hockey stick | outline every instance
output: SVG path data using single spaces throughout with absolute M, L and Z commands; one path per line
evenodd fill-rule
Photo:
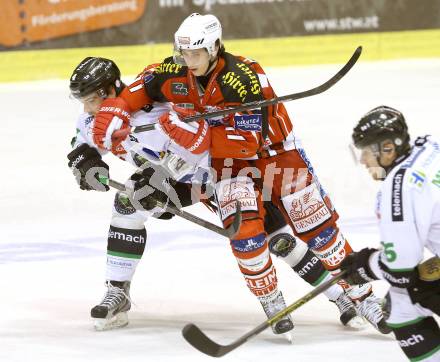
M 225 345 L 221 345 L 213 341 L 194 324 L 188 324 L 183 328 L 182 333 L 186 341 L 201 352 L 213 357 L 221 357 L 234 350 L 269 327 L 273 323 L 278 321 L 294 311 L 342 279 L 346 272 L 347 271 L 342 271 L 326 282 L 314 289 L 310 292 L 269 319 L 265 321 L 250 331 L 229 344 Z
M 200 218 L 192 214 L 179 209 L 172 205 L 165 205 L 161 202 L 156 200 L 158 206 L 162 208 L 166 211 L 173 214 L 181 217 L 185 219 L 201 226 L 216 233 L 226 237 L 230 239 L 234 237 L 239 230 L 242 221 L 241 208 L 240 202 L 237 199 L 236 204 L 236 213 L 233 220 L 232 224 L 226 229 Z M 108 178 L 108 185 L 120 191 L 126 192 L 131 190 L 126 189 L 125 185 L 114 180 Z
M 239 106 L 206 113 L 204 113 L 188 117 L 182 120 L 186 123 L 202 119 L 218 117 L 237 112 L 248 110 L 252 110 L 280 103 L 304 98 L 316 95 L 324 92 L 334 85 L 343 77 L 347 74 L 357 61 L 360 56 L 363 48 L 359 46 L 345 65 L 331 78 L 324 83 L 314 88 L 304 91 L 270 99 L 245 103 Z M 135 127 L 132 132 L 137 133 L 155 129 L 155 124 L 148 124 Z

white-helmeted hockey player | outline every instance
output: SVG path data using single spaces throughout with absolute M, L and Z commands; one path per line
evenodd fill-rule
M 119 157 L 144 170 L 131 176 L 131 183 L 136 191 L 146 185 L 152 186 L 154 191 L 149 195 L 139 200 L 139 207 L 133 207 L 131 197 L 121 191 L 116 194 L 108 236 L 106 277 L 107 281 L 107 291 L 101 303 L 91 309 L 91 314 L 95 321 L 95 329 L 102 330 L 125 326 L 128 322 L 127 312 L 130 308 L 129 287 L 138 263 L 144 251 L 146 239 L 145 221 L 151 216 L 168 219 L 173 216 L 156 207 L 155 199 L 165 203 L 170 202 L 170 196 L 174 191 L 176 197 L 171 197 L 171 203 L 186 206 L 199 201 L 191 191 L 191 184 L 198 183 L 202 189 L 209 180 L 207 154 L 195 155 L 171 141 L 169 137 L 159 129 L 116 141 L 109 150 Z M 108 59 L 87 57 L 78 65 L 71 76 L 70 87 L 73 96 L 83 103 L 85 113 L 80 116 L 77 123 L 77 134 L 72 144 L 74 148 L 68 155 L 69 163 L 81 188 L 87 190 L 107 191 L 106 180 L 109 176 L 108 165 L 102 160 L 101 153 L 93 142 L 92 131 L 95 113 L 99 110 L 103 99 L 117 96 L 124 87 L 120 77 L 120 71 L 114 62 Z M 308 250 L 306 244 L 294 238 L 291 231 L 277 208 L 269 202 L 265 204 L 266 212 L 265 228 L 268 235 L 270 251 L 285 261 L 307 282 L 316 286 L 327 280 L 330 276 L 318 258 Z M 359 327 L 361 323 L 352 302 L 344 293 L 342 287 L 336 285 L 326 291 L 327 297 L 336 304 L 340 312 L 340 319 L 343 324 L 353 327 Z M 169 105 L 157 103 L 138 112 L 130 118 L 130 126 L 137 126 L 156 122 L 159 115 L 170 109 Z M 165 180 L 170 188 L 164 190 L 158 185 L 151 182 L 153 174 L 163 176 L 159 181 Z M 267 309 L 272 306 L 263 306 L 267 314 Z
M 440 329 L 432 314 L 440 314 L 440 141 L 430 136 L 418 137 L 411 146 L 407 126 L 403 114 L 398 110 L 385 106 L 378 106 L 363 116 L 354 129 L 352 137 L 355 147 L 361 151 L 360 162 L 367 167 L 375 180 L 384 180 L 378 195 L 377 211 L 382 249 L 366 248 L 349 256 L 342 264 L 342 268 L 348 271 L 348 282 L 359 283 L 381 279 L 386 280 L 391 286 L 387 296 L 389 313 L 387 323 L 392 329 L 401 349 L 410 361 L 440 362 Z M 425 256 L 428 251 L 436 256 L 424 262 Z

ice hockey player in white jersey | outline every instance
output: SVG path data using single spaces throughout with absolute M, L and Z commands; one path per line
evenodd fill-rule
M 207 158 L 205 154 L 195 155 L 171 141 L 168 137 L 159 130 L 142 133 L 114 142 L 110 152 L 144 170 L 131 176 L 131 180 L 135 190 L 147 185 L 154 186 L 154 192 L 140 200 L 140 208 L 132 206 L 132 201 L 128 195 L 122 192 L 116 194 L 108 236 L 106 277 L 107 281 L 107 291 L 101 303 L 91 309 L 97 331 L 124 326 L 128 323 L 127 312 L 130 308 L 129 288 L 138 263 L 144 252 L 146 240 L 145 220 L 151 216 L 169 220 L 173 215 L 165 212 L 156 206 L 156 200 L 166 203 L 170 201 L 171 190 L 176 191 L 176 197 L 171 197 L 171 202 L 182 208 L 198 201 L 191 192 L 190 185 L 196 183 L 203 185 L 209 181 L 209 176 L 206 172 Z M 107 59 L 90 57 L 83 60 L 76 68 L 71 76 L 70 87 L 73 96 L 83 103 L 85 113 L 80 116 L 77 123 L 77 134 L 72 143 L 74 149 L 68 155 L 69 165 L 74 173 L 81 188 L 87 190 L 108 191 L 106 181 L 109 176 L 109 169 L 93 141 L 91 130 L 93 126 L 94 115 L 99 109 L 104 98 L 116 96 L 125 86 L 120 79 L 120 71 L 114 62 Z M 270 251 L 286 262 L 307 282 L 315 286 L 331 278 L 320 261 L 307 248 L 306 244 L 294 238 L 291 230 L 276 207 L 269 202 L 265 205 L 266 211 L 265 229 L 268 234 Z M 351 301 L 338 284 L 326 291 L 327 297 L 336 304 L 340 312 L 340 320 L 345 325 L 357 328 L 362 324 Z M 130 119 L 131 127 L 156 122 L 161 113 L 169 110 L 169 104 L 155 104 L 134 114 Z M 280 292 L 280 297 L 276 300 L 261 304 L 269 317 L 284 308 L 285 304 Z M 172 188 L 164 190 L 157 185 L 151 185 L 151 175 L 162 175 L 161 170 L 165 171 L 164 177 L 158 181 L 167 180 Z M 287 317 L 272 328 L 275 332 L 282 333 L 294 326 Z M 153 170 L 145 164 L 156 166 Z
M 387 296 L 389 313 L 387 323 L 392 329 L 401 349 L 410 361 L 440 362 L 440 329 L 432 315 L 440 315 L 440 141 L 430 136 L 418 137 L 411 146 L 407 125 L 403 115 L 400 111 L 386 106 L 378 106 L 363 116 L 354 129 L 352 137 L 355 147 L 361 151 L 360 162 L 368 168 L 370 173 L 375 180 L 384 180 L 378 196 L 377 213 L 379 218 L 381 249 L 366 248 L 349 256 L 341 266 L 349 273 L 347 280 L 353 283 L 359 283 L 381 279 L 386 280 L 391 286 Z M 434 256 L 425 261 L 427 253 Z

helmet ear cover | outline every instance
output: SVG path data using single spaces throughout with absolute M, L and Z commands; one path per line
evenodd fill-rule
M 407 125 L 404 117 L 402 113 L 395 109 L 387 106 L 380 106 L 373 109 L 363 116 L 353 130 L 352 137 L 353 143 L 357 149 L 362 149 L 368 146 L 376 156 L 379 164 L 381 153 L 389 153 L 395 150 L 396 154 L 396 159 L 390 166 L 384 167 L 388 172 L 400 158 L 408 154 L 411 149 L 410 142 L 410 138 Z M 389 141 L 394 144 L 394 148 L 384 146 L 384 141 Z

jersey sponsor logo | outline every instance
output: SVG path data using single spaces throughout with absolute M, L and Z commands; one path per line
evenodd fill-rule
M 422 164 L 422 168 L 425 168 L 431 165 L 438 156 L 439 156 L 440 152 L 440 145 L 437 143 L 435 142 L 430 145 L 435 149 L 431 152 L 431 153 L 424 161 Z
M 188 95 L 188 88 L 187 84 L 179 82 L 173 82 L 171 85 L 171 90 L 172 94 L 179 95 L 184 95 L 184 96 Z
M 179 73 L 182 68 L 182 66 L 178 64 L 172 63 L 162 63 L 155 68 L 155 73 L 160 74 L 168 73 L 172 74 L 176 74 Z
M 271 267 L 266 271 L 262 273 L 255 276 L 245 275 L 246 282 L 248 286 L 254 295 L 259 296 L 263 296 L 268 294 L 274 290 L 277 286 L 277 279 L 275 270 L 272 264 Z
M 317 236 L 311 239 L 307 242 L 308 246 L 312 249 L 320 249 L 327 245 L 333 238 L 336 234 L 337 230 L 333 227 L 328 227 L 330 228 L 327 228 L 323 231 Z
M 410 176 L 409 181 L 409 183 L 420 189 L 421 188 L 422 188 L 425 182 L 426 176 L 426 175 L 424 172 L 420 171 L 413 171 Z
M 253 114 L 251 115 L 234 115 L 234 121 L 235 129 L 236 129 L 244 131 L 254 131 L 261 132 L 262 130 L 262 115 L 260 114 Z
M 251 87 L 250 88 L 251 93 L 255 95 L 260 94 L 261 90 L 261 87 L 257 76 L 246 64 L 242 63 L 236 63 L 237 67 L 249 78 Z
M 236 213 L 236 199 L 240 202 L 241 209 L 243 212 L 250 211 L 258 211 L 256 196 L 251 179 L 247 177 L 239 177 L 220 181 L 216 186 L 216 192 L 222 220 L 224 220 Z
M 414 152 L 410 154 L 406 160 L 402 163 L 401 168 L 410 168 L 415 162 L 419 156 L 423 153 L 426 148 L 426 147 L 423 146 L 418 149 L 417 152 Z
M 243 239 L 237 240 L 233 240 L 232 243 L 234 250 L 245 253 L 259 249 L 265 245 L 266 239 L 265 235 L 263 233 L 252 238 Z
M 298 275 L 302 276 L 300 277 L 307 275 L 320 260 L 318 257 L 314 256 L 311 260 L 304 265 L 301 269 L 297 271 Z
M 391 205 L 392 217 L 392 221 L 398 222 L 403 221 L 403 215 L 402 194 L 402 190 L 403 178 L 406 171 L 406 168 L 400 168 L 396 173 L 393 178 L 392 184 Z
M 236 73 L 232 71 L 228 72 L 224 75 L 222 77 L 223 84 L 228 86 L 234 90 L 235 90 L 238 95 L 243 102 L 244 102 L 248 93 L 248 89 L 247 91 L 246 86 L 241 80 L 240 77 L 241 76 Z
M 425 340 L 423 336 L 420 334 L 414 335 L 416 334 L 412 334 L 408 339 L 403 339 L 398 341 L 400 347 L 408 347 L 413 346 L 424 341 Z
M 146 84 L 152 81 L 154 78 L 155 77 L 154 74 L 148 73 L 150 74 L 146 74 L 143 78 L 143 83 Z
M 109 230 L 108 237 L 112 239 L 116 239 L 124 241 L 132 242 L 142 244 L 146 243 L 145 242 L 145 238 L 141 235 L 133 235 L 118 231 Z
M 385 279 L 390 282 L 391 285 L 400 287 L 404 287 L 409 285 L 410 281 L 410 279 L 406 277 L 400 276 L 402 277 L 396 277 L 389 273 L 384 270 L 382 270 L 382 273 Z
M 126 269 L 128 268 L 130 269 L 134 267 L 134 263 L 130 260 L 126 260 L 119 258 L 121 257 L 116 257 L 111 255 L 107 255 L 107 264 L 109 265 L 118 267 Z
M 313 229 L 322 224 L 331 217 L 331 212 L 325 204 L 315 184 L 311 184 L 302 190 L 282 198 L 283 203 L 296 231 L 299 233 L 303 233 Z
M 433 178 L 432 183 L 436 186 L 440 188 L 440 170 L 439 170 L 434 177 L 434 180 Z

